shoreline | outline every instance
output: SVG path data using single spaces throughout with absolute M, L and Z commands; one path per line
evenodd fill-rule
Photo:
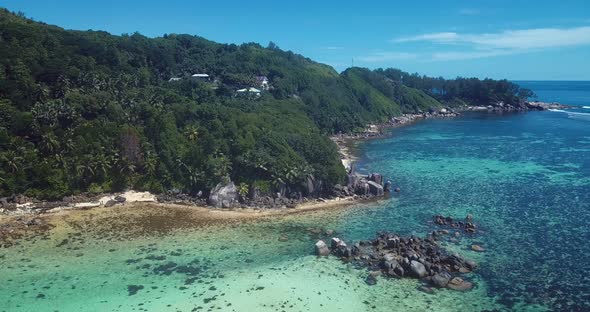
M 211 227 L 270 221 L 291 216 L 337 211 L 381 200 L 382 198 L 361 199 L 352 197 L 330 199 L 319 201 L 310 201 L 300 204 L 297 208 L 285 209 L 278 208 L 272 209 L 239 208 L 227 209 L 213 208 L 205 206 L 186 205 L 152 202 L 141 202 L 127 203 L 109 207 L 61 210 L 39 214 L 19 215 L 0 215 L 0 248 L 7 248 L 34 237 L 42 237 L 48 234 L 63 231 L 77 223 L 92 224 L 96 227 L 107 227 L 109 232 L 115 231 L 131 238 L 148 233 L 154 233 L 158 234 L 180 230 L 189 229 L 197 230 Z
M 132 209 L 138 206 L 147 206 L 163 208 L 180 208 L 189 209 L 210 221 L 221 221 L 230 219 L 239 220 L 253 220 L 268 217 L 276 217 L 332 208 L 350 206 L 379 200 L 384 197 L 343 196 L 326 199 L 322 198 L 314 198 L 298 203 L 295 207 L 285 208 L 268 208 L 256 207 L 234 208 L 216 208 L 198 203 L 177 203 L 165 201 L 159 201 L 156 195 L 146 192 L 129 191 L 121 194 L 104 194 L 96 196 L 90 201 L 66 203 L 62 202 L 34 202 L 16 203 L 16 210 L 0 209 L 0 227 L 14 222 L 24 218 L 41 218 L 65 215 L 72 213 L 94 210 L 107 210 L 111 208 L 123 207 Z M 462 111 L 517 112 L 513 110 L 491 110 L 485 107 L 470 106 L 458 111 L 442 109 L 438 112 L 433 112 L 417 114 L 405 114 L 391 119 L 384 123 L 369 125 L 365 131 L 357 134 L 346 134 L 334 135 L 329 138 L 337 145 L 343 166 L 349 171 L 354 169 L 354 164 L 360 159 L 355 149 L 357 144 L 365 140 L 382 138 L 390 134 L 386 129 L 412 125 L 417 122 L 428 119 L 453 118 L 460 116 Z M 552 109 L 556 107 L 566 108 L 570 106 L 555 103 L 533 102 L 526 102 L 531 106 L 536 107 L 541 110 Z M 125 196 L 127 199 L 120 200 L 121 195 Z M 32 226 L 25 223 L 25 227 Z
M 148 192 L 137 192 L 132 190 L 124 193 L 110 193 L 93 195 L 83 194 L 75 196 L 69 196 L 70 200 L 54 201 L 41 201 L 19 195 L 14 198 L 12 205 L 0 202 L 0 216 L 36 216 L 67 210 L 80 210 L 109 207 L 126 203 L 142 202 L 147 203 L 157 203 L 163 205 L 172 205 L 176 204 L 189 207 L 214 209 L 214 207 L 207 205 L 204 200 L 193 201 L 161 199 L 166 196 L 152 194 Z M 354 171 L 354 163 L 359 160 L 355 146 L 362 140 L 382 138 L 389 134 L 383 130 L 411 125 L 422 120 L 437 118 L 453 118 L 461 115 L 459 111 L 454 111 L 444 108 L 438 111 L 415 114 L 405 114 L 392 118 L 386 122 L 369 125 L 362 133 L 333 135 L 329 138 L 337 145 L 342 163 L 347 172 Z M 319 198 L 311 198 L 297 203 L 293 206 L 284 207 L 280 209 L 296 209 L 328 200 L 341 199 L 337 196 L 329 199 Z M 279 208 L 249 207 L 234 208 L 245 212 L 260 209 L 269 209 L 273 210 Z M 369 199 L 355 196 L 347 196 L 348 200 L 360 203 Z M 468 107 L 464 110 L 480 111 L 479 107 Z
M 37 212 L 14 214 L 0 214 L 0 227 L 8 221 L 20 219 L 49 218 L 70 215 L 68 214 L 85 213 L 91 211 L 107 211 L 119 209 L 135 209 L 139 207 L 181 209 L 185 209 L 190 210 L 195 213 L 203 215 L 207 219 L 215 220 L 232 219 L 254 219 L 262 217 L 270 217 L 299 214 L 307 212 L 353 205 L 377 201 L 382 198 L 374 197 L 368 199 L 355 196 L 347 196 L 328 199 L 321 198 L 300 203 L 294 208 L 256 208 L 252 207 L 244 208 L 218 208 L 196 204 L 191 205 L 152 201 L 135 201 L 107 207 L 90 205 L 87 203 L 80 203 L 76 206 L 66 207 L 59 207 L 42 212 Z
M 330 136 L 330 139 L 337 145 L 343 166 L 348 171 L 353 168 L 355 162 L 359 160 L 359 156 L 354 151 L 358 142 L 374 139 L 383 138 L 390 134 L 383 130 L 398 128 L 406 126 L 410 126 L 418 122 L 429 119 L 434 119 L 455 118 L 461 116 L 461 111 L 455 111 L 444 109 L 438 112 L 434 112 L 410 114 L 404 114 L 400 116 L 396 116 L 385 122 L 368 125 L 364 131 L 356 134 L 339 134 Z

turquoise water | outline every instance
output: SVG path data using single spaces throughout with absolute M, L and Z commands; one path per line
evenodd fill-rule
M 380 214 L 386 209 L 385 202 L 378 205 L 353 207 L 348 209 L 329 212 L 318 212 L 252 223 L 195 228 L 183 223 L 177 231 L 172 224 L 164 230 L 152 224 L 166 214 L 162 212 L 149 213 L 135 221 L 107 215 L 85 215 L 62 226 L 68 231 L 55 231 L 46 237 L 39 237 L 2 251 L 0 258 L 0 271 L 3 280 L 0 295 L 0 311 L 366 311 L 390 311 L 393 305 L 399 310 L 442 311 L 492 309 L 499 306 L 487 293 L 486 284 L 474 275 L 479 287 L 465 294 L 443 290 L 434 295 L 425 294 L 415 289 L 420 285 L 414 280 L 392 280 L 380 279 L 376 286 L 369 286 L 364 282 L 367 272 L 342 263 L 334 258 L 318 258 L 312 255 L 313 244 L 321 235 L 314 228 L 335 230 L 339 235 L 352 229 L 364 226 L 361 221 L 373 214 Z M 277 239 L 287 235 L 288 241 L 282 242 Z
M 359 148 L 361 154 L 360 169 L 368 172 L 379 171 L 392 179 L 402 192 L 385 200 L 342 209 L 312 212 L 275 219 L 215 226 L 204 226 L 187 211 L 171 216 L 164 210 L 147 207 L 141 218 L 128 215 L 124 207 L 106 214 L 96 211 L 69 218 L 50 233 L 0 250 L 0 311 L 404 311 L 589 311 L 590 304 L 590 121 L 570 118 L 560 111 L 501 115 L 472 113 L 458 119 L 428 120 L 409 127 L 394 129 L 390 137 L 362 143 Z M 332 230 L 347 241 L 371 238 L 381 229 L 408 235 L 424 235 L 435 228 L 429 221 L 435 213 L 463 218 L 468 213 L 473 215 L 481 230 L 477 235 L 444 242 L 445 247 L 477 262 L 480 268 L 466 276 L 476 287 L 465 293 L 437 289 L 433 295 L 418 291 L 419 281 L 380 278 L 374 287 L 363 282 L 368 273 L 332 258 L 317 259 L 313 254 L 313 244 L 325 230 Z M 478 254 L 469 249 L 472 244 L 482 245 L 487 251 Z
M 575 310 L 582 311 L 590 309 L 590 242 L 590 141 L 590 122 L 570 119 L 554 112 L 533 112 L 533 113 L 498 116 L 475 114 L 459 120 L 427 121 L 416 126 L 397 130 L 391 138 L 370 142 L 362 147 L 366 154 L 365 167 L 371 171 L 381 171 L 394 178 L 403 190 L 397 203 L 390 212 L 370 221 L 370 227 L 393 227 L 407 232 L 426 231 L 428 227 L 418 221 L 427 219 L 434 213 L 456 216 L 463 216 L 470 212 L 480 221 L 485 233 L 476 240 L 488 249 L 481 260 L 479 274 L 488 287 L 488 294 L 510 309 L 521 303 L 542 305 L 554 310 Z

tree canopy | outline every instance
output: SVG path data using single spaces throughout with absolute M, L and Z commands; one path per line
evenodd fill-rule
M 509 82 L 471 79 L 443 80 L 411 75 L 392 69 L 372 71 L 360 68 L 352 68 L 340 74 L 332 68 L 291 52 L 282 50 L 272 42 L 265 48 L 256 43 L 236 44 L 219 44 L 197 36 L 169 34 L 156 38 L 148 38 L 138 33 L 116 36 L 100 31 L 72 31 L 30 20 L 5 10 L 0 10 L 0 196 L 22 193 L 39 198 L 53 199 L 82 192 L 111 192 L 131 188 L 156 192 L 177 189 L 192 193 L 206 192 L 225 179 L 271 192 L 281 185 L 292 191 L 305 190 L 304 183 L 308 176 L 323 182 L 325 191 L 344 180 L 345 174 L 336 147 L 326 134 L 350 131 L 400 114 L 442 107 L 458 99 L 464 102 L 514 101 L 530 95 Z M 267 76 L 271 87 L 259 97 L 235 97 L 235 89 L 257 86 L 256 76 Z M 192 78 L 196 73 L 209 75 L 209 79 Z

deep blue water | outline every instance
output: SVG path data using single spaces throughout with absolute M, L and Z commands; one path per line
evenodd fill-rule
M 522 87 L 530 89 L 534 91 L 538 97 L 537 100 L 548 102 L 558 102 L 564 104 L 579 106 L 586 106 L 590 107 L 590 81 L 514 81 Z

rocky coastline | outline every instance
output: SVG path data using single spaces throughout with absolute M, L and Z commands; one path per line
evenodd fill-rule
M 494 105 L 480 106 L 467 106 L 455 108 L 448 107 L 439 109 L 431 109 L 426 112 L 411 113 L 393 117 L 385 122 L 368 125 L 363 131 L 349 134 L 340 134 L 332 136 L 332 140 L 341 145 L 347 141 L 351 140 L 368 139 L 383 137 L 385 134 L 384 130 L 386 129 L 409 125 L 422 120 L 442 118 L 452 118 L 460 116 L 465 112 L 481 112 L 504 113 L 516 112 L 539 111 L 543 111 L 553 109 L 567 109 L 572 108 L 572 106 L 555 102 L 526 101 L 517 106 L 507 105 L 502 102 L 494 103 Z
M 265 210 L 294 209 L 304 204 L 323 203 L 333 200 L 345 200 L 351 203 L 383 197 L 390 190 L 391 182 L 384 179 L 380 174 L 361 175 L 349 170 L 345 185 L 336 184 L 330 192 L 324 192 L 322 197 L 319 192 L 314 192 L 314 188 L 317 182 L 313 180 L 308 181 L 309 192 L 312 196 L 305 196 L 300 192 L 292 192 L 288 194 L 277 193 L 273 196 L 267 195 L 261 195 L 255 192 L 249 192 L 254 195 L 246 196 L 239 195 L 238 187 L 232 182 L 220 183 L 206 196 L 199 194 L 195 196 L 173 190 L 162 194 L 156 195 L 146 192 L 127 191 L 122 193 L 92 195 L 94 194 L 82 194 L 75 196 L 68 196 L 59 201 L 42 201 L 21 195 L 0 198 L 0 215 L 13 216 L 28 216 L 72 210 L 79 210 L 97 208 L 106 208 L 133 203 L 153 203 L 166 205 L 170 204 L 192 207 L 202 207 L 225 210 L 256 209 Z
M 236 184 L 229 180 L 218 184 L 211 190 L 207 196 L 201 192 L 193 195 L 184 193 L 179 190 L 170 190 L 162 194 L 152 194 L 148 192 L 138 192 L 132 190 L 120 193 L 96 194 L 84 193 L 73 196 L 67 196 L 57 201 L 42 201 L 22 195 L 16 195 L 0 198 L 0 215 L 17 216 L 35 215 L 77 209 L 105 208 L 137 202 L 180 205 L 192 207 L 207 207 L 213 209 L 231 210 L 238 209 L 294 209 L 302 205 L 312 203 L 322 203 L 332 200 L 345 200 L 351 203 L 384 197 L 391 189 L 391 181 L 387 180 L 379 173 L 374 173 L 367 175 L 356 173 L 352 167 L 352 160 L 348 165 L 343 161 L 347 174 L 345 185 L 338 184 L 328 191 L 323 190 L 322 181 L 317 181 L 312 175 L 306 178 L 303 185 L 304 191 L 290 191 L 285 185 L 276 194 L 263 194 L 258 190 L 251 187 L 245 195 Z M 353 158 L 344 145 L 338 144 L 341 152 Z M 399 187 L 394 190 L 399 191 Z

